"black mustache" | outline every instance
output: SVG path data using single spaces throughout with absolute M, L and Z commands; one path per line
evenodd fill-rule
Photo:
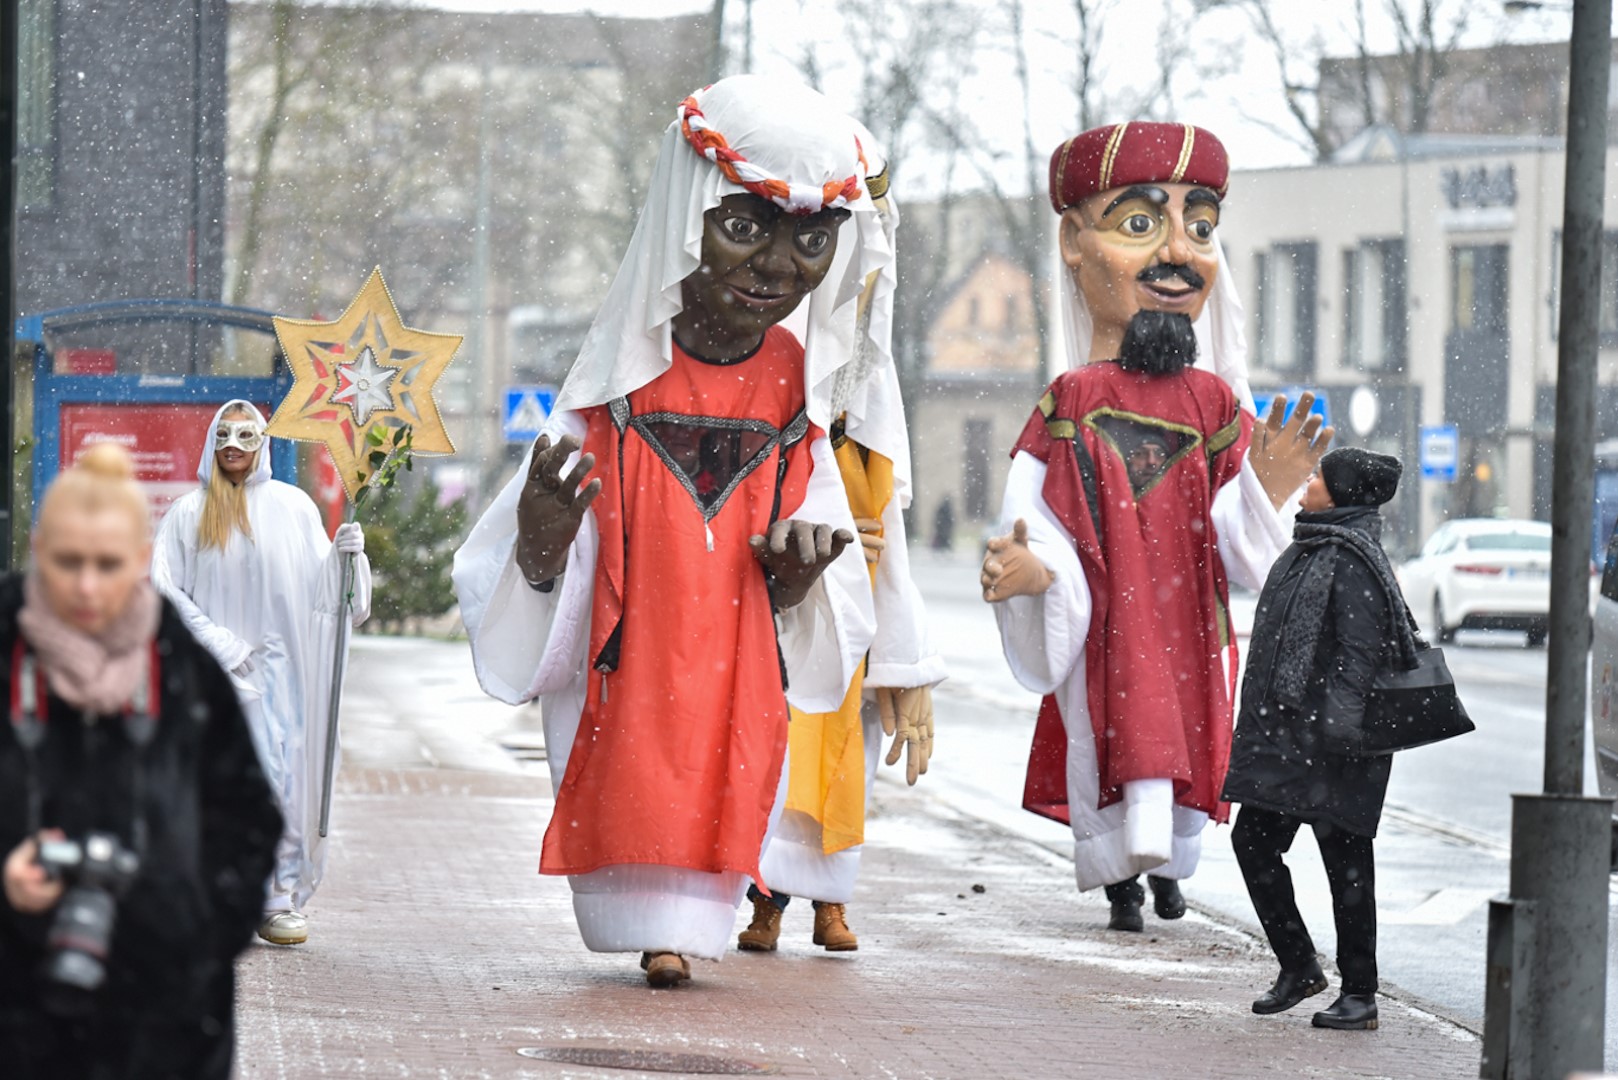
M 1204 277 L 1188 264 L 1170 264 L 1158 263 L 1143 269 L 1137 276 L 1137 280 L 1144 283 L 1150 283 L 1173 277 L 1178 277 L 1193 289 L 1200 290 L 1207 284 Z

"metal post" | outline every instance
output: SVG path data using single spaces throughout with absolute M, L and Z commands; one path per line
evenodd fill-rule
M 16 265 L 15 227 L 16 217 L 16 130 L 18 79 L 19 0 L 0 0 L 0 148 L 0 268 L 0 319 L 4 328 L 3 367 L 0 371 L 0 571 L 10 570 L 12 560 L 14 446 L 15 327 Z
M 1575 0 L 1571 33 L 1553 483 L 1551 597 L 1547 676 L 1544 795 L 1514 795 L 1510 898 L 1529 909 L 1514 925 L 1518 945 L 1531 941 L 1531 949 L 1516 948 L 1510 982 L 1511 1021 L 1502 1041 L 1497 1010 L 1485 1010 L 1496 1028 L 1487 1032 L 1480 1075 L 1534 1080 L 1603 1069 L 1611 799 L 1582 797 L 1587 659 L 1590 645 L 1589 574 L 1594 452 L 1594 426 L 1612 0 Z M 1504 1042 L 1507 1059 L 1503 1071 L 1498 1057 Z
M 1594 435 L 1610 54 L 1611 0 L 1576 0 L 1573 16 L 1566 153 L 1553 481 L 1550 631 L 1547 661 L 1547 719 L 1544 788 L 1547 793 L 1579 794 L 1582 790 L 1587 658 L 1590 646 L 1589 573 L 1594 474 Z

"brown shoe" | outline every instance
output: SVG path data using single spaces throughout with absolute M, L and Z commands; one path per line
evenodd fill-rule
M 641 958 L 641 966 L 645 972 L 648 985 L 654 988 L 668 988 L 690 979 L 690 969 L 688 961 L 681 955 L 670 952 L 649 953 L 644 951 Z
M 753 916 L 751 924 L 738 935 L 738 947 L 745 951 L 776 951 L 781 927 L 782 910 L 766 898 L 758 897 L 753 899 Z
M 813 943 L 822 946 L 828 951 L 858 951 L 858 938 L 849 928 L 846 921 L 845 904 L 817 903 L 815 909 Z

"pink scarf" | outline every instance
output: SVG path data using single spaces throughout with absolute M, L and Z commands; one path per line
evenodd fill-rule
M 162 607 L 157 593 L 148 580 L 138 583 L 126 608 L 97 636 L 78 630 L 57 616 L 49 607 L 36 574 L 30 573 L 24 581 L 24 603 L 18 615 L 18 626 L 46 674 L 50 691 L 73 707 L 107 715 L 122 710 L 148 672 L 149 647 L 157 631 Z

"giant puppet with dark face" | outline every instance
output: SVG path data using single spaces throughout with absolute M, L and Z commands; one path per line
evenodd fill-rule
M 981 572 L 984 598 L 994 604 L 1008 658 L 1022 683 L 1046 695 L 1031 757 L 1024 806 L 1072 825 L 1079 888 L 1107 887 L 1114 929 L 1141 930 L 1142 872 L 1148 872 L 1159 916 L 1176 919 L 1185 909 L 1177 882 L 1195 871 L 1203 826 L 1228 810 L 1218 797 L 1229 753 L 1235 646 L 1228 618 L 1228 579 L 1259 588 L 1270 564 L 1288 542 L 1296 495 L 1331 439 L 1302 400 L 1288 424 L 1277 409 L 1261 425 L 1253 418 L 1240 308 L 1216 234 L 1229 173 L 1224 147 L 1208 131 L 1182 124 L 1130 123 L 1095 129 L 1064 142 L 1052 155 L 1049 193 L 1060 220 L 1062 314 L 1070 369 L 1054 381 L 1015 447 L 1003 514 L 1009 533 L 992 541 Z
M 852 349 L 859 285 L 889 254 L 864 185 L 865 164 L 850 122 L 807 88 L 743 75 L 688 97 L 666 133 L 645 208 L 621 268 L 533 452 L 457 553 L 455 578 L 481 682 L 503 701 L 542 699 L 557 805 L 543 845 L 541 873 L 569 875 L 584 943 L 592 950 L 639 952 L 651 986 L 673 985 L 690 977 L 689 956 L 717 959 L 726 951 L 736 906 L 757 868 L 787 739 L 787 704 L 818 712 L 838 706 L 872 637 L 871 591 L 814 386 L 829 383 Z M 802 341 L 779 324 L 807 303 Z

